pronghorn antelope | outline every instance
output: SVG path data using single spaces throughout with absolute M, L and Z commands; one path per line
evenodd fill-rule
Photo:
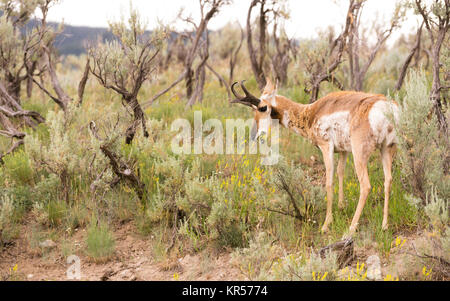
M 392 112 L 395 117 L 399 114 L 397 104 L 389 101 L 382 95 L 369 94 L 361 92 L 347 91 L 332 93 L 309 105 L 300 104 L 277 94 L 277 89 L 268 78 L 267 84 L 260 98 L 253 96 L 245 87 L 242 81 L 240 85 L 246 96 L 239 96 L 235 89 L 237 82 L 232 85 L 231 90 L 237 98 L 231 102 L 250 106 L 255 111 L 255 125 L 252 131 L 251 138 L 256 139 L 262 134 L 268 132 L 272 119 L 278 119 L 283 126 L 310 140 L 314 144 L 319 147 L 323 155 L 326 171 L 327 208 L 325 221 L 322 228 L 322 232 L 326 232 L 333 219 L 332 213 L 334 162 L 334 153 L 339 153 L 339 159 L 337 169 L 339 185 L 339 208 L 343 208 L 344 204 L 343 182 L 344 178 L 344 170 L 348 153 L 353 153 L 355 167 L 360 185 L 360 198 L 348 234 L 352 235 L 355 231 L 371 187 L 368 174 L 367 165 L 370 156 L 376 148 L 380 149 L 382 162 L 385 178 L 385 198 L 382 227 L 385 231 L 388 227 L 388 209 L 389 197 L 392 179 L 391 172 L 393 157 L 395 153 L 397 140 L 394 128 L 386 116 L 386 112 Z

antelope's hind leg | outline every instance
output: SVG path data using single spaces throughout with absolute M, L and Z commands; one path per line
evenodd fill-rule
M 390 192 L 392 181 L 392 166 L 393 158 L 395 154 L 396 150 L 396 144 L 389 146 L 384 146 L 381 150 L 381 157 L 383 168 L 385 179 L 384 185 L 385 193 L 385 200 L 384 205 L 383 216 L 382 229 L 387 231 L 388 227 L 388 210 L 389 204 Z
M 319 146 L 322 152 L 326 170 L 326 183 L 327 199 L 327 203 L 326 216 L 325 221 L 321 230 L 322 233 L 326 233 L 328 230 L 328 226 L 332 223 L 333 219 L 332 211 L 333 195 L 334 191 L 333 190 L 334 163 L 333 157 L 334 153 L 334 148 L 331 143 L 325 145 Z
M 375 146 L 371 144 L 353 143 L 352 142 L 352 146 L 356 145 L 356 147 L 353 147 L 353 152 L 352 150 L 354 160 L 355 168 L 360 185 L 360 195 L 357 207 L 353 218 L 351 224 L 349 231 L 349 235 L 353 235 L 355 232 L 358 225 L 361 214 L 364 207 L 371 188 L 367 167 L 370 155 L 375 150 Z

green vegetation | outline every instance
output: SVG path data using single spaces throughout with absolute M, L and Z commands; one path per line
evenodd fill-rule
M 33 210 L 33 222 L 63 231 L 87 227 L 86 254 L 96 261 L 108 260 L 114 253 L 114 233 L 109 229 L 112 225 L 125 221 L 132 221 L 136 226 L 136 232 L 146 237 L 155 236 L 153 252 L 157 258 L 166 258 L 169 245 L 178 253 L 197 253 L 211 247 L 221 250 L 234 250 L 234 261 L 249 279 L 272 279 L 277 280 L 314 279 L 312 272 L 327 280 L 339 279 L 337 270 L 328 269 L 334 258 L 327 259 L 319 266 L 320 259 L 310 250 L 340 239 L 348 228 L 359 198 L 359 184 L 353 168 L 352 158 L 348 158 L 344 190 L 347 206 L 340 211 L 334 203 L 334 219 L 329 234 L 321 235 L 319 231 L 325 216 L 324 172 L 319 152 L 302 138 L 282 129 L 280 147 L 283 158 L 274 168 L 259 165 L 259 155 L 176 155 L 171 152 L 170 143 L 175 134 L 170 131 L 170 123 L 177 118 L 193 116 L 193 111 L 201 109 L 207 116 L 249 118 L 247 111 L 227 105 L 224 91 L 212 80 L 207 86 L 205 102 L 186 111 L 180 110 L 181 100 L 164 99 L 147 109 L 149 138 L 145 138 L 139 133 L 134 144 L 128 146 L 121 140 L 115 142 L 115 149 L 130 161 L 147 189 L 145 211 L 133 188 L 124 183 L 112 187 L 108 184 L 115 177 L 109 169 L 104 172 L 109 162 L 98 149 L 98 142 L 90 134 L 86 126 L 88 120 L 95 120 L 98 125 L 112 126 L 120 114 L 116 106 L 94 100 L 107 95 L 97 84 L 88 86 L 87 99 L 81 108 L 71 108 L 74 117 L 65 123 L 66 135 L 60 135 L 60 122 L 55 122 L 63 113 L 48 112 L 46 124 L 36 134 L 28 136 L 25 147 L 7 158 L 1 168 L 1 183 L 5 190 L 1 208 L 2 241 L 7 242 L 17 236 L 24 210 Z M 399 235 L 437 227 L 443 231 L 443 247 L 448 248 L 448 214 L 442 189 L 429 194 L 427 206 L 413 202 L 400 154 L 394 168 L 390 207 L 390 228 L 386 232 L 381 230 L 384 194 L 382 166 L 376 153 L 369 164 L 372 190 L 362 216 L 359 230 L 355 239 L 358 246 L 376 249 L 383 256 L 389 257 L 393 242 Z M 282 176 L 291 189 L 303 219 L 296 218 L 279 212 L 294 213 L 290 197 L 279 183 Z M 99 213 L 101 222 L 90 219 L 91 213 Z M 406 88 L 417 89 L 417 84 L 407 84 Z M 315 156 L 316 164 L 311 165 L 311 156 Z M 335 180 L 335 192 L 337 197 L 338 184 Z M 288 97 L 292 90 L 285 89 Z M 174 239 L 172 231 L 178 229 Z M 39 151 L 48 146 L 48 151 Z M 170 72 L 160 76 L 171 76 Z M 116 97 L 110 94 L 109 99 Z
M 87 231 L 86 247 L 86 251 L 87 255 L 95 261 L 99 262 L 107 260 L 114 254 L 114 249 L 115 241 L 112 233 L 106 223 L 93 219 Z

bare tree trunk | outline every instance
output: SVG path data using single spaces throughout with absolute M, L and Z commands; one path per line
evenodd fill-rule
M 440 53 L 443 41 L 450 27 L 450 0 L 444 0 L 441 13 L 438 17 L 436 22 L 432 20 L 431 13 L 435 14 L 435 12 L 428 12 L 422 4 L 422 0 L 415 0 L 416 7 L 419 13 L 422 15 L 425 26 L 429 34 L 432 44 L 432 49 L 430 54 L 432 62 L 432 69 L 433 79 L 430 96 L 430 99 L 433 104 L 434 111 L 436 115 L 442 132 L 445 137 L 448 138 L 448 126 L 447 121 L 442 109 L 443 106 L 441 96 L 442 87 L 440 77 Z M 437 27 L 434 33 L 432 26 Z
M 184 79 L 186 83 L 186 95 L 188 100 L 187 105 L 189 106 L 193 104 L 197 99 L 202 97 L 202 93 L 196 92 L 197 87 L 203 89 L 204 84 L 200 83 L 200 86 L 196 81 L 197 79 L 201 79 L 201 76 L 197 76 L 193 69 L 194 61 L 198 54 L 202 38 L 206 35 L 208 31 L 207 27 L 209 22 L 223 5 L 227 4 L 227 2 L 223 0 L 215 0 L 210 2 L 204 0 L 200 0 L 201 20 L 198 26 L 194 23 L 195 30 L 195 34 L 192 40 L 192 45 L 189 50 L 184 63 L 185 70 L 181 76 L 173 83 L 170 86 L 159 93 L 143 105 L 148 105 L 152 103 L 157 99 L 166 93 Z M 195 71 L 202 73 L 201 68 L 205 68 L 203 60 L 202 61 Z M 210 10 L 204 15 L 204 9 L 208 3 L 210 4 Z M 193 25 L 193 20 L 189 19 L 184 20 Z
M 420 44 L 423 25 L 425 23 L 422 23 L 422 24 L 418 30 L 416 37 L 416 41 L 413 48 L 411 50 L 403 65 L 401 69 L 400 75 L 395 87 L 395 90 L 399 91 L 401 88 L 403 84 L 406 73 L 411 62 L 413 58 L 416 53 L 419 53 L 420 49 Z
M 229 67 L 230 65 L 229 72 L 229 78 L 228 85 L 231 86 L 233 82 L 234 76 L 234 72 L 237 61 L 238 55 L 242 46 L 245 36 L 244 32 L 241 26 L 240 25 L 241 33 L 241 39 L 239 43 L 237 48 L 233 51 L 231 52 L 230 56 Z M 231 95 L 229 94 L 229 98 L 231 99 Z M 228 94 L 229 92 L 229 90 L 228 89 Z
M 85 67 L 85 69 L 82 77 L 78 86 L 78 106 L 81 106 L 83 100 L 85 89 L 90 72 L 90 59 L 88 56 L 87 61 Z
M 27 96 L 29 99 L 32 95 L 33 83 L 32 77 L 34 74 L 37 68 L 37 61 L 34 61 L 30 64 L 32 65 L 28 68 L 27 69 L 27 73 L 26 86 Z
M 266 24 L 265 15 L 266 13 L 264 9 L 265 4 L 265 0 L 253 0 L 250 5 L 247 18 L 247 42 L 251 65 L 255 78 L 258 84 L 259 89 L 263 89 L 266 84 L 266 80 L 263 69 L 263 65 L 266 53 L 265 54 L 266 48 Z M 259 59 L 253 45 L 253 40 L 251 24 L 251 15 L 253 9 L 259 2 L 260 4 L 259 29 L 260 33 L 259 42 Z
M 320 85 L 316 85 L 312 88 L 310 102 L 311 103 L 315 102 L 318 98 L 319 97 Z
M 197 100 L 200 104 L 201 103 L 203 102 L 204 94 L 204 88 L 206 80 L 206 73 L 205 66 L 204 64 L 200 71 L 200 75 L 198 79 L 198 83 Z
M 127 129 L 125 134 L 126 138 L 125 142 L 127 143 L 125 144 L 131 144 L 135 136 L 138 125 L 141 123 L 143 129 L 144 137 L 149 137 L 149 134 L 147 130 L 146 125 L 145 115 L 137 99 L 138 98 L 132 98 L 130 99 L 125 99 L 125 100 L 128 105 L 133 111 L 133 117 L 134 119 L 132 123 Z
M 337 39 L 336 39 L 331 43 L 329 51 L 330 63 L 321 66 L 321 68 L 312 72 L 310 82 L 309 80 L 310 88 L 305 88 L 305 93 L 311 93 L 310 103 L 315 102 L 319 96 L 320 84 L 325 81 L 330 81 L 341 89 L 343 88 L 342 84 L 332 75 L 341 63 L 343 53 L 347 44 L 348 36 L 352 34 L 352 27 L 360 8 L 363 3 L 362 1 L 351 0 L 346 17 L 346 21 L 344 29 Z
M 186 96 L 189 100 L 192 96 L 193 92 L 194 76 L 194 72 L 190 66 L 188 67 L 187 68 L 185 82 L 186 80 Z
M 287 39 L 287 37 L 285 41 L 280 41 L 280 37 L 277 36 L 278 21 L 276 18 L 274 21 L 273 34 L 273 38 L 275 46 L 276 52 L 272 57 L 272 69 L 276 76 L 276 78 L 282 86 L 286 85 L 288 80 L 288 76 L 287 74 L 289 65 L 291 62 L 290 54 L 291 50 L 291 40 Z
M 195 80 L 196 84 L 195 89 L 189 100 L 187 104 L 187 108 L 193 105 L 196 101 L 201 102 L 202 102 L 203 98 L 203 91 L 206 77 L 205 70 L 206 63 L 209 57 L 209 53 L 208 50 L 209 46 L 208 37 L 206 37 L 206 43 L 205 41 L 204 51 L 201 55 L 202 60 L 198 66 L 195 73 Z
M 16 102 L 20 104 L 21 100 L 20 102 L 21 83 L 21 80 L 16 78 L 14 79 L 13 79 L 6 84 L 6 87 L 8 94 L 16 100 Z
M 27 96 L 29 99 L 32 95 L 33 83 L 33 81 L 29 76 L 27 80 L 26 79 L 26 84 Z
M 438 119 L 440 126 L 444 133 L 448 133 L 448 126 L 447 121 L 442 109 L 441 92 L 442 88 L 440 78 L 440 50 L 446 34 L 447 30 L 440 30 L 438 33 L 437 39 L 432 51 L 433 63 L 432 67 L 433 81 L 431 91 L 430 98 L 433 104 L 435 113 Z
M 64 199 L 66 203 L 69 203 L 70 191 L 70 177 L 67 171 L 68 170 L 63 170 L 61 174 L 60 175 L 61 184 L 62 188 L 61 195 L 62 193 L 62 198 Z
M 56 74 L 55 67 L 51 59 L 51 50 L 45 46 L 44 45 L 46 63 L 50 77 L 52 85 L 53 88 L 57 96 L 58 101 L 57 104 L 65 111 L 67 110 L 67 106 L 72 100 L 65 92 L 60 85 L 58 78 Z
M 400 14 L 397 10 L 395 15 L 394 15 L 389 28 L 383 31 L 378 31 L 378 37 L 377 42 L 370 52 L 365 64 L 361 66 L 360 58 L 362 45 L 361 40 L 365 37 L 360 37 L 359 30 L 360 23 L 361 21 L 362 7 L 360 6 L 355 13 L 353 22 L 351 24 L 351 33 L 349 39 L 349 46 L 347 51 L 349 55 L 350 75 L 351 86 L 354 90 L 359 91 L 363 90 L 364 82 L 367 73 L 376 56 L 385 43 L 387 39 L 391 36 L 394 29 L 398 27 L 400 18 Z

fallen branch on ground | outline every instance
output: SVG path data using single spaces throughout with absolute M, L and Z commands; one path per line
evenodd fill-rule
M 322 258 L 325 257 L 326 253 L 330 251 L 333 251 L 338 253 L 338 262 L 339 266 L 341 269 L 350 264 L 353 260 L 355 256 L 354 255 L 354 242 L 352 238 L 348 238 L 337 242 L 327 246 L 320 249 L 319 253 Z

